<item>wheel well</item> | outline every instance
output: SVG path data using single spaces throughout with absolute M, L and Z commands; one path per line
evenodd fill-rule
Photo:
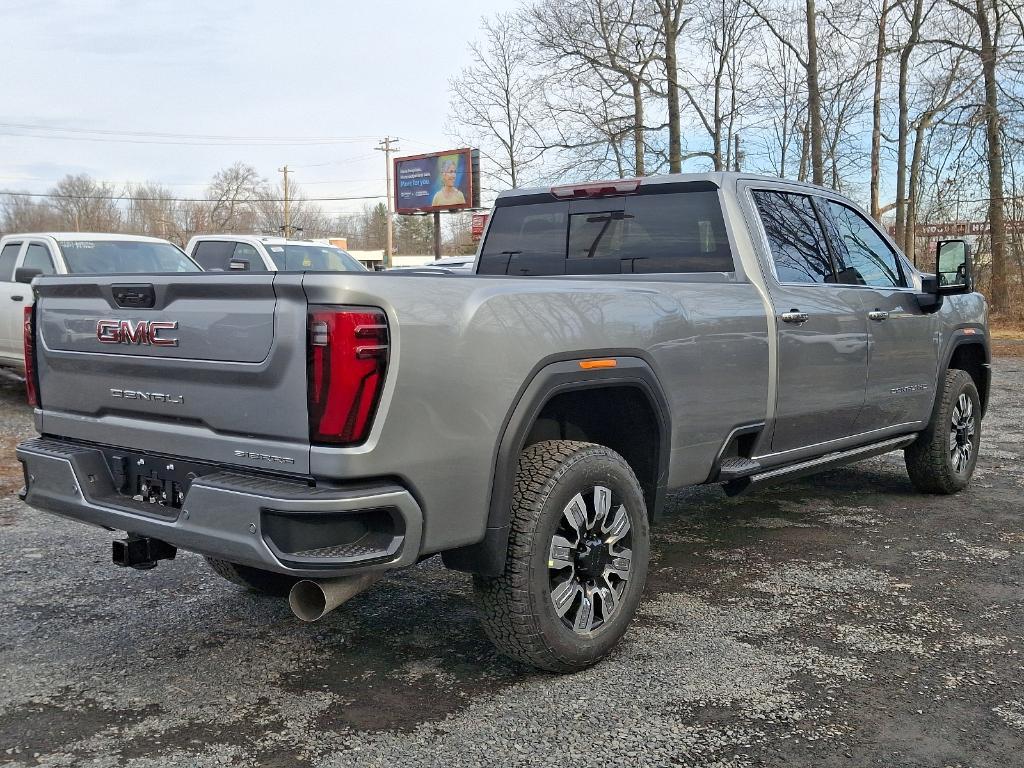
M 954 350 L 947 368 L 963 370 L 970 375 L 978 391 L 983 413 L 987 410 L 988 398 L 988 379 L 985 373 L 985 367 L 986 357 L 983 345 L 977 343 L 959 344 Z
M 649 517 L 653 519 L 657 512 L 662 436 L 656 411 L 644 391 L 637 387 L 620 385 L 573 390 L 556 395 L 544 405 L 527 435 L 523 447 L 545 440 L 564 439 L 596 443 L 612 449 L 622 456 L 636 475 L 644 495 Z

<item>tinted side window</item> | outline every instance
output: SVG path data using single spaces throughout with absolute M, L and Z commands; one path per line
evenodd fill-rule
M 5 245 L 0 253 L 0 281 L 9 282 L 13 282 L 13 273 L 18 253 L 20 249 L 20 243 L 10 243 Z
M 482 253 L 478 270 L 479 274 L 540 275 L 565 274 L 565 264 L 568 206 L 566 202 L 498 207 L 494 212 Z
M 616 273 L 681 273 L 734 271 L 734 266 L 717 192 L 688 192 L 629 196 L 622 199 L 622 209 L 570 214 L 567 274 Z
M 254 246 L 240 242 L 235 245 L 231 259 L 247 261 L 249 264 L 249 271 L 254 272 L 263 272 L 267 271 L 262 257 Z
M 33 243 L 29 243 L 22 266 L 28 268 L 39 269 L 43 275 L 54 274 L 55 270 L 49 250 L 45 245 Z
M 828 206 L 835 228 L 832 239 L 836 246 L 837 270 L 838 282 L 879 287 L 900 287 L 905 285 L 895 253 L 871 225 L 855 210 L 834 201 L 828 201 Z
M 769 241 L 778 280 L 782 283 L 822 283 L 835 281 L 832 264 L 825 245 L 825 238 L 809 197 L 789 193 L 759 191 L 752 193 Z
M 192 256 L 206 271 L 227 271 L 236 244 L 232 241 L 202 241 L 197 246 Z

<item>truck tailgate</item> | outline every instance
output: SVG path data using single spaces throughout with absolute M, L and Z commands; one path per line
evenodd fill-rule
M 192 275 L 148 275 L 134 282 L 130 276 L 63 277 L 37 281 L 36 352 L 40 388 L 40 432 L 142 451 L 296 473 L 308 473 L 309 453 L 305 363 L 306 303 L 299 274 L 248 275 L 207 273 Z

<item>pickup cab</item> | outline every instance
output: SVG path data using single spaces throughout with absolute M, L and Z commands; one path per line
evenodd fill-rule
M 50 233 L 9 234 L 0 239 L 0 366 L 20 369 L 24 367 L 23 344 L 24 308 L 32 305 L 33 293 L 29 284 L 37 275 L 61 275 L 79 273 L 182 272 L 199 271 L 199 267 L 178 248 L 166 240 L 142 236 L 99 233 Z
M 277 237 L 253 235 L 221 234 L 217 235 L 198 235 L 191 238 L 186 248 L 187 253 L 207 271 L 240 271 L 263 272 L 288 271 L 365 271 L 365 267 L 347 252 L 334 246 L 303 240 L 294 240 Z
M 911 484 L 924 493 L 953 493 L 967 486 L 974 470 L 990 383 L 986 302 L 973 289 L 966 243 L 938 243 L 935 274 L 919 273 L 877 225 L 841 194 L 806 184 L 732 172 L 633 179 L 507 192 L 498 197 L 471 274 L 279 271 L 261 273 L 37 278 L 35 308 L 23 335 L 38 437 L 17 447 L 27 477 L 23 497 L 31 506 L 128 534 L 113 544 L 116 564 L 147 569 L 182 548 L 203 554 L 221 576 L 250 588 L 287 596 L 296 616 L 315 620 L 386 573 L 439 553 L 449 567 L 471 572 L 486 631 L 505 654 L 545 669 L 566 672 L 593 665 L 623 637 L 642 595 L 651 535 L 669 490 L 708 482 L 732 494 L 881 453 L 903 450 Z

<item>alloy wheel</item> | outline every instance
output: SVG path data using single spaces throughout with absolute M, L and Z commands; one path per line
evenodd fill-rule
M 578 634 L 588 634 L 608 623 L 615 614 L 631 574 L 631 526 L 628 511 L 623 503 L 617 504 L 610 488 L 598 485 L 585 492 L 577 493 L 564 508 L 550 545 L 548 567 L 551 600 L 556 613 L 566 627 Z
M 953 409 L 951 420 L 950 437 L 950 458 L 956 473 L 964 473 L 969 466 L 974 448 L 974 439 L 976 428 L 973 403 L 970 397 L 965 393 L 961 393 Z

